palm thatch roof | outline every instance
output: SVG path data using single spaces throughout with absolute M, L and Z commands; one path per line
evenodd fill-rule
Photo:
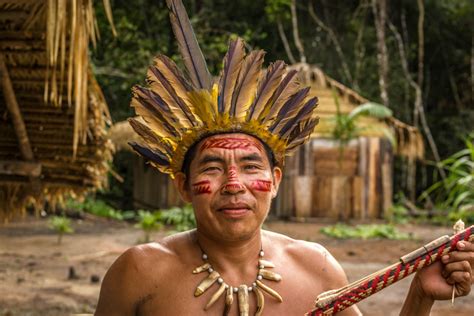
M 92 2 L 88 0 L 0 0 L 0 72 L 2 83 L 0 99 L 0 219 L 6 219 L 24 210 L 31 203 L 39 209 L 46 200 L 52 206 L 68 195 L 80 195 L 94 188 L 100 188 L 105 184 L 108 162 L 112 157 L 112 145 L 106 137 L 106 125 L 110 123 L 110 116 L 101 90 L 91 72 L 88 54 L 89 42 L 96 42 L 97 28 Z M 107 0 L 103 0 L 108 12 L 110 17 L 110 6 Z
M 320 118 L 320 121 L 312 135 L 313 138 L 331 138 L 336 122 L 334 118 L 337 114 L 337 107 L 336 102 L 339 102 L 339 109 L 340 113 L 347 114 L 359 105 L 370 102 L 355 91 L 349 88 L 325 74 L 319 67 L 301 63 L 290 66 L 291 68 L 299 70 L 300 80 L 306 84 L 312 86 L 310 94 L 317 96 L 319 100 L 316 112 Z M 419 130 L 415 127 L 409 125 L 393 117 L 382 120 L 371 117 L 361 117 L 355 124 L 361 129 L 360 136 L 386 137 L 384 130 L 391 130 L 395 137 L 396 144 L 395 153 L 412 159 L 422 159 L 424 156 L 424 145 L 422 136 Z

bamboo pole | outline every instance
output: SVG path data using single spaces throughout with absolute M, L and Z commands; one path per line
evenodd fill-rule
M 34 157 L 28 137 L 26 129 L 13 88 L 8 72 L 3 55 L 0 54 L 0 74 L 6 105 L 12 117 L 13 125 L 18 138 L 19 147 L 23 158 L 28 161 L 33 161 Z

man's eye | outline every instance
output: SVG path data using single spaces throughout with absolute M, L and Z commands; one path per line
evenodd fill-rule
M 243 168 L 245 168 L 245 170 L 255 170 L 260 169 L 260 167 L 255 165 L 247 165 Z
M 208 167 L 203 170 L 205 172 L 214 171 L 218 171 L 219 169 L 218 167 L 210 166 L 212 167 Z

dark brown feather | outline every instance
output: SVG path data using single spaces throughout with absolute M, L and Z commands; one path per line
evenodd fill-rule
M 213 81 L 208 69 L 207 64 L 203 55 L 186 11 L 181 0 L 166 0 L 168 6 L 170 10 L 170 18 L 173 30 L 184 62 L 193 84 L 196 89 L 204 89 L 209 90 L 212 86 Z

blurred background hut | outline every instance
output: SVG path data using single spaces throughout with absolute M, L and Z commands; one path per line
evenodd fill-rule
M 61 0 L 0 0 L 0 70 L 2 85 L 0 100 L 0 218 L 7 219 L 13 215 L 24 212 L 26 206 L 33 205 L 39 211 L 46 201 L 52 207 L 69 195 L 76 196 L 105 185 L 108 162 L 112 157 L 112 145 L 106 138 L 106 127 L 110 122 L 108 109 L 101 91 L 91 71 L 88 50 L 90 41 L 95 44 L 98 32 L 92 1 L 82 0 L 71 1 Z M 110 1 L 104 0 L 104 6 L 111 22 Z
M 424 150 L 421 136 L 418 130 L 392 117 L 381 119 L 370 117 L 361 117 L 354 123 L 358 134 L 341 149 L 333 132 L 337 124 L 337 116 L 348 114 L 357 107 L 368 102 L 365 98 L 324 74 L 321 69 L 305 64 L 298 64 L 291 67 L 298 69 L 302 82 L 311 86 L 310 94 L 319 97 L 317 114 L 320 118 L 320 122 L 308 143 L 300 148 L 295 154 L 287 159 L 279 194 L 273 203 L 270 215 L 281 218 L 298 218 L 323 217 L 346 220 L 351 219 L 370 219 L 381 218 L 390 208 L 393 197 L 393 158 L 395 154 L 402 155 L 412 160 L 422 158 Z M 169 177 L 159 172 L 145 163 L 141 157 L 136 156 L 133 160 L 133 199 L 135 208 L 167 208 L 181 203 Z M 130 150 L 127 141 L 140 141 L 131 129 L 127 121 L 116 123 L 110 130 L 110 136 L 118 150 Z

